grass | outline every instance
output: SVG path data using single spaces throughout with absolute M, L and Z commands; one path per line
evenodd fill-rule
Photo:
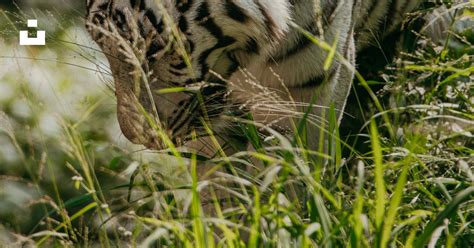
M 160 152 L 144 151 L 125 142 L 115 124 L 113 95 L 99 86 L 101 77 L 110 80 L 97 52 L 80 45 L 89 42 L 80 31 L 55 33 L 51 38 L 56 43 L 44 50 L 16 48 L 13 44 L 14 38 L 4 40 L 7 49 L 0 50 L 1 64 L 27 63 L 31 71 L 24 71 L 24 64 L 1 72 L 0 77 L 6 94 L 0 95 L 0 245 L 73 246 L 77 245 L 108 247 L 122 246 L 217 247 L 432 247 L 469 247 L 474 243 L 473 106 L 474 35 L 471 31 L 473 12 L 467 8 L 459 10 L 458 22 L 450 24 L 451 32 L 443 44 L 437 44 L 420 34 L 415 52 L 403 54 L 382 73 L 384 90 L 371 94 L 374 107 L 363 110 L 368 122 L 357 135 L 357 146 L 339 135 L 334 108 L 328 109 L 328 119 L 321 132 L 328 140 L 328 152 L 307 150 L 305 130 L 306 120 L 294 123 L 299 135 L 291 138 L 267 127 L 268 136 L 264 137 L 257 131 L 264 127 L 250 120 L 234 119 L 252 149 L 227 156 L 215 136 L 211 143 L 220 152 L 210 158 L 181 153 L 169 142 L 170 151 Z M 359 77 L 360 83 L 367 87 L 369 81 Z M 82 93 L 81 88 L 98 90 Z M 97 84 L 86 84 L 95 78 Z M 71 44 L 66 40 L 74 40 L 78 44 Z M 50 91 L 40 90 L 46 85 Z M 14 32 L 8 26 L 5 32 Z

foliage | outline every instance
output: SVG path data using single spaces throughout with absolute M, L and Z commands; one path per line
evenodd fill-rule
M 221 152 L 210 158 L 180 152 L 171 145 L 168 151 L 150 152 L 127 143 L 118 130 L 114 113 L 113 95 L 106 85 L 110 85 L 111 79 L 102 55 L 92 47 L 82 28 L 63 26 L 49 37 L 52 42 L 46 49 L 16 47 L 12 36 L 1 43 L 0 55 L 0 244 L 51 246 L 97 245 L 103 247 L 130 245 L 184 247 L 341 247 L 385 247 L 389 246 L 422 247 L 427 244 L 450 247 L 468 247 L 474 243 L 473 118 L 474 44 L 472 10 L 460 7 L 456 19 L 450 25 L 450 32 L 441 45 L 420 32 L 415 52 L 402 54 L 382 75 L 385 88 L 377 94 L 380 107 L 371 114 L 359 135 L 366 149 L 355 149 L 339 136 L 334 109 L 328 110 L 328 119 L 321 132 L 328 141 L 328 151 L 311 151 L 306 148 L 304 132 L 292 138 L 248 120 L 232 119 L 240 124 L 240 131 L 250 145 L 249 151 L 227 156 L 217 142 L 211 143 Z M 4 12 L 2 17 L 14 22 L 22 18 L 11 12 Z M 303 130 L 305 119 L 295 123 L 295 129 Z M 3 33 L 12 32 L 12 27 L 6 26 Z M 57 15 L 48 20 L 62 22 Z

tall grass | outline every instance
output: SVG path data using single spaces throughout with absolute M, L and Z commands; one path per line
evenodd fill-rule
M 239 132 L 249 145 L 249 150 L 227 155 L 216 134 L 204 122 L 212 146 L 218 151 L 213 158 L 184 153 L 172 144 L 151 117 L 146 118 L 170 149 L 164 151 L 140 151 L 136 147 L 111 145 L 103 127 L 115 121 L 110 109 L 113 103 L 103 103 L 100 99 L 104 94 L 84 99 L 84 106 L 72 116 L 56 110 L 45 110 L 58 113 L 59 133 L 47 134 L 39 128 L 43 109 L 37 107 L 35 99 L 41 99 L 40 94 L 31 89 L 27 79 L 0 73 L 0 78 L 11 84 L 20 84 L 13 97 L 22 96 L 32 114 L 23 118 L 10 99 L 1 101 L 0 129 L 2 150 L 9 141 L 21 159 L 2 162 L 0 181 L 5 187 L 30 194 L 23 206 L 1 189 L 0 194 L 5 197 L 0 203 L 0 245 L 74 246 L 235 247 L 405 247 L 470 247 L 474 242 L 474 211 L 473 138 L 473 56 L 472 11 L 464 7 L 450 26 L 450 33 L 441 45 L 420 34 L 417 49 L 412 54 L 404 54 L 382 74 L 386 85 L 383 91 L 371 94 L 375 109 L 364 112 L 369 120 L 359 134 L 362 148 L 350 146 L 338 131 L 335 108 L 328 108 L 327 118 L 321 128 L 321 143 L 328 142 L 328 151 L 308 149 L 305 128 L 308 115 L 294 122 L 295 136 L 289 136 L 246 118 L 227 117 L 238 125 Z M 74 44 L 72 49 L 76 55 L 83 57 L 88 69 L 92 63 L 101 72 L 103 65 L 96 61 L 88 46 Z M 34 223 L 14 218 L 8 211 L 34 216 Z M 2 64 L 20 61 L 19 56 L 2 56 Z M 70 36 L 58 34 L 55 39 L 62 46 Z M 37 50 L 30 50 L 28 55 L 38 61 L 41 57 L 33 57 Z M 4 209 L 14 205 L 21 211 Z M 364 78 L 359 77 L 360 83 L 368 85 Z M 25 135 L 26 126 L 33 130 Z M 20 68 L 17 72 L 22 75 L 26 72 Z

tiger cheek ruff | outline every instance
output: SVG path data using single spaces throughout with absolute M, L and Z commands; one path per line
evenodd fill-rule
M 290 120 L 303 116 L 310 107 L 307 128 L 310 148 L 317 149 L 319 129 L 325 118 L 326 109 L 333 105 L 340 122 L 353 79 L 357 52 L 372 43 L 375 37 L 381 38 L 397 29 L 402 20 L 403 14 L 416 8 L 421 1 L 406 0 L 217 0 L 87 0 L 87 30 L 108 58 L 114 79 L 119 123 L 124 134 L 130 141 L 155 149 L 166 148 L 157 128 L 179 145 L 185 144 L 193 132 L 198 135 L 207 133 L 203 122 L 210 122 L 214 132 L 226 137 L 226 132 L 232 132 L 232 116 L 244 116 L 250 111 L 257 122 L 279 130 L 290 130 Z M 336 56 L 328 63 L 329 50 L 324 47 L 335 45 Z M 316 43 L 307 36 L 314 36 Z

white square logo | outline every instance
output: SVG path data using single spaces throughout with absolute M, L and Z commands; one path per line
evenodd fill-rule
M 37 45 L 45 45 L 46 41 L 46 32 L 43 30 L 38 30 L 37 33 L 36 37 L 29 37 L 28 31 L 26 30 L 21 30 L 20 33 L 19 39 L 20 45 L 24 46 Z M 37 28 L 38 26 L 38 21 L 35 19 L 29 19 L 27 22 L 27 26 L 30 28 Z

